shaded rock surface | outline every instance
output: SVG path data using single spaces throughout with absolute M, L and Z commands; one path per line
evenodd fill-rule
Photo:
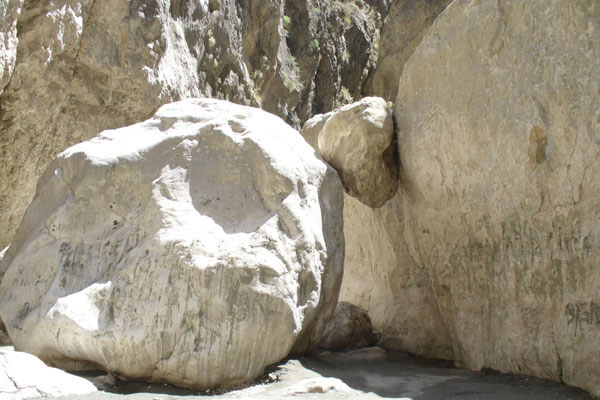
M 58 369 L 49 367 L 36 357 L 27 353 L 13 351 L 10 347 L 0 348 L 0 400 L 20 400 L 43 397 L 61 397 L 69 395 L 87 395 L 97 391 L 96 387 L 86 379 L 75 376 Z
M 186 387 L 205 388 L 248 381 L 261 374 L 265 366 L 277 362 L 293 350 L 300 353 L 320 336 L 325 321 L 335 308 L 341 280 L 344 249 L 342 227 L 342 185 L 336 172 L 319 158 L 299 134 L 280 119 L 263 111 L 218 100 L 201 99 L 174 103 L 161 108 L 152 119 L 129 127 L 105 132 L 91 140 L 69 148 L 54 159 L 39 182 L 36 196 L 28 209 L 14 241 L 1 261 L 6 272 L 0 286 L 0 313 L 17 349 L 34 353 L 46 361 L 67 368 L 99 367 L 126 377 L 163 381 Z
M 403 212 L 403 193 L 401 188 L 394 197 L 380 208 L 374 209 L 363 204 L 358 199 L 344 194 L 344 232 L 346 247 L 344 266 L 344 276 L 339 300 L 350 302 L 367 311 L 375 330 L 381 335 L 379 344 L 385 348 L 407 351 L 424 356 L 449 359 L 453 356 L 450 337 L 441 317 L 437 302 L 430 285 L 430 280 L 426 270 L 418 265 L 412 257 L 410 249 L 404 237 L 406 222 Z
M 334 313 L 327 322 L 323 331 L 323 335 L 317 344 L 318 348 L 329 350 L 341 350 L 367 347 L 371 346 L 377 341 L 377 337 L 374 332 L 369 316 L 362 310 L 349 302 L 338 302 Z
M 381 97 L 388 101 L 394 101 L 397 94 L 398 84 L 405 64 L 409 59 L 438 15 L 450 4 L 452 0 L 396 0 L 391 2 L 386 19 L 381 31 L 381 36 L 376 68 L 373 72 L 367 84 L 368 92 Z
M 366 97 L 357 102 L 344 106 L 329 113 L 317 115 L 306 122 L 302 129 L 303 136 L 339 173 L 347 193 L 371 207 L 380 207 L 396 193 L 398 186 L 398 162 L 396 144 L 394 140 L 394 126 L 391 111 L 382 98 Z
M 208 96 L 259 107 L 276 114 L 297 126 L 314 114 L 328 111 L 359 95 L 375 63 L 380 26 L 387 9 L 386 1 L 369 2 L 300 0 L 276 1 L 213 0 L 207 1 L 158 0 L 109 0 L 102 2 L 83 0 L 40 1 L 36 0 L 1 0 L 0 6 L 0 91 L 10 81 L 0 97 L 0 163 L 9 167 L 0 169 L 0 210 L 0 248 L 9 243 L 35 190 L 35 183 L 52 158 L 69 146 L 94 136 L 102 130 L 124 126 L 149 118 L 160 105 L 183 98 Z M 16 12 L 22 3 L 21 13 Z
M 582 1 L 479 2 L 455 1 L 437 19 L 404 68 L 395 105 L 403 170 L 405 240 L 418 267 L 426 271 L 443 324 L 452 340 L 453 358 L 470 369 L 487 367 L 553 379 L 594 391 L 600 384 L 600 271 L 597 267 L 600 256 L 600 161 L 600 39 L 600 8 L 596 2 Z

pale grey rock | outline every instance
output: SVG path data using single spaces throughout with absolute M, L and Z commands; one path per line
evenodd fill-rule
M 314 114 L 326 112 L 358 95 L 375 63 L 379 30 L 385 9 L 361 2 L 357 4 L 335 1 L 317 5 L 311 0 L 254 0 L 250 2 L 241 0 L 184 1 L 176 0 L 65 0 L 57 1 L 21 0 L 0 0 L 0 93 L 10 77 L 10 82 L 0 97 L 0 163 L 8 167 L 0 169 L 0 248 L 10 242 L 35 191 L 35 183 L 50 161 L 61 151 L 106 129 L 122 127 L 149 118 L 162 104 L 188 97 L 214 97 L 263 108 L 298 126 Z M 14 10 L 22 2 L 21 15 Z M 14 72 L 9 74 L 17 53 Z M 20 27 L 15 37 L 16 23 Z
M 341 282 L 344 247 L 342 228 L 343 189 L 337 173 L 318 157 L 298 133 L 277 117 L 263 111 L 218 100 L 198 99 L 165 105 L 148 121 L 117 130 L 105 131 L 97 137 L 67 149 L 52 162 L 40 180 L 36 196 L 29 207 L 15 239 L 2 261 L 7 271 L 0 286 L 0 312 L 17 349 L 25 350 L 59 366 L 79 369 L 91 363 L 121 376 L 167 382 L 193 388 L 206 388 L 248 381 L 261 374 L 265 366 L 279 361 L 292 351 L 300 353 L 321 335 L 324 322 L 334 310 Z
M 61 397 L 71 395 L 86 395 L 97 391 L 96 387 L 86 379 L 75 376 L 58 369 L 46 366 L 41 360 L 31 354 L 15 351 L 10 347 L 1 347 L 0 352 L 0 400 L 20 400 L 44 397 Z
M 371 207 L 380 207 L 393 197 L 398 187 L 398 161 L 394 138 L 394 126 L 391 111 L 383 99 L 375 97 L 367 97 L 326 114 L 316 116 L 305 123 L 302 133 L 305 138 L 339 173 L 347 193 Z
M 365 311 L 350 303 L 342 301 L 337 304 L 334 314 L 329 319 L 323 332 L 323 335 L 317 344 L 320 349 L 331 350 L 337 350 L 358 348 L 369 347 L 375 344 L 377 337 L 373 330 L 372 323 Z
M 0 96 L 8 83 L 13 71 L 17 54 L 17 20 L 20 13 L 23 0 L 0 0 Z
M 11 345 L 12 343 L 5 326 L 2 320 L 0 318 L 0 346 L 2 346 Z M 0 267 L 2 264 L 1 262 L 9 246 L 8 246 L 1 250 L 0 253 Z M 0 271 L 0 276 L 2 276 L 3 275 L 5 271 Z
M 444 324 L 432 290 L 427 272 L 414 261 L 404 235 L 406 221 L 403 212 L 403 192 L 400 188 L 395 196 L 382 207 L 374 209 L 363 204 L 357 199 L 344 194 L 344 232 L 346 247 L 344 266 L 344 276 L 339 300 L 350 302 L 365 310 L 370 318 L 374 329 L 381 335 L 378 343 L 385 348 L 409 352 L 422 356 L 449 359 L 453 357 L 450 335 Z
M 450 4 L 452 0 L 396 0 L 391 3 L 385 22 L 381 31 L 381 36 L 377 61 L 377 66 L 367 84 L 368 92 L 381 97 L 389 101 L 394 101 L 397 94 L 399 80 L 402 74 L 404 64 L 408 61 L 437 16 Z
M 429 275 L 439 314 L 452 339 L 453 359 L 472 370 L 486 367 L 505 372 L 517 372 L 560 381 L 592 391 L 600 384 L 600 268 L 600 213 L 600 79 L 600 7 L 596 1 L 478 1 L 456 0 L 438 17 L 404 68 L 395 105 L 403 172 L 402 177 L 405 238 L 415 263 Z

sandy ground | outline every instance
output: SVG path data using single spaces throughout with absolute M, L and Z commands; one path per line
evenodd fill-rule
M 98 400 L 102 399 L 125 400 L 145 400 L 204 399 L 211 398 L 216 400 L 239 399 L 268 399 L 289 398 L 314 399 L 344 399 L 348 398 L 375 399 L 448 400 L 452 399 L 503 400 L 591 400 L 592 396 L 581 390 L 536 378 L 497 373 L 492 371 L 472 372 L 453 368 L 450 363 L 424 360 L 401 353 L 387 353 L 387 358 L 378 356 L 358 356 L 341 353 L 325 354 L 317 358 L 308 358 L 300 360 L 288 360 L 263 377 L 262 382 L 248 388 L 217 395 L 207 395 L 158 384 L 117 381 L 103 388 L 120 394 L 103 391 L 90 395 L 62 397 L 67 400 Z

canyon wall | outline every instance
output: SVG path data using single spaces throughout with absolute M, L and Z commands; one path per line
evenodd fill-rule
M 395 105 L 401 166 L 403 233 L 413 260 L 429 278 L 434 300 L 452 343 L 453 358 L 466 367 L 476 369 L 487 367 L 501 371 L 528 374 L 560 381 L 593 391 L 600 383 L 600 272 L 598 268 L 600 231 L 600 134 L 600 5 L 591 1 L 476 1 L 456 0 L 438 17 L 404 68 Z
M 195 97 L 213 97 L 260 107 L 281 117 L 296 127 L 315 113 L 328 111 L 360 94 L 375 63 L 379 29 L 388 6 L 385 1 L 349 2 L 306 0 L 281 1 L 211 0 L 111 0 L 100 2 L 89 0 L 25 1 L 1 0 L 0 5 L 0 88 L 4 88 L 0 97 L 0 162 L 7 167 L 0 169 L 0 180 L 3 190 L 0 194 L 0 248 L 8 245 L 34 192 L 37 179 L 49 161 L 68 146 L 92 137 L 104 129 L 120 127 L 146 119 L 162 104 L 182 98 Z

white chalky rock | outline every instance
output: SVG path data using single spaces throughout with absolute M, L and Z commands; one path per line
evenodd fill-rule
M 6 272 L 0 286 L 0 313 L 16 346 L 62 367 L 83 367 L 86 362 L 127 377 L 163 381 L 195 389 L 245 382 L 261 374 L 265 366 L 281 360 L 292 350 L 300 352 L 317 339 L 325 320 L 335 308 L 341 280 L 344 249 L 342 226 L 343 189 L 337 173 L 314 155 L 314 151 L 298 133 L 277 117 L 260 110 L 211 99 L 194 99 L 162 106 L 152 119 L 122 129 L 106 131 L 61 153 L 50 165 L 38 183 L 37 194 L 28 209 L 14 241 L 0 265 Z
M 42 397 L 60 397 L 70 395 L 82 395 L 91 393 L 97 390 L 95 386 L 87 380 L 67 373 L 58 369 L 49 367 L 36 357 L 30 354 L 12 351 L 10 347 L 0 348 L 0 400 L 18 400 Z

